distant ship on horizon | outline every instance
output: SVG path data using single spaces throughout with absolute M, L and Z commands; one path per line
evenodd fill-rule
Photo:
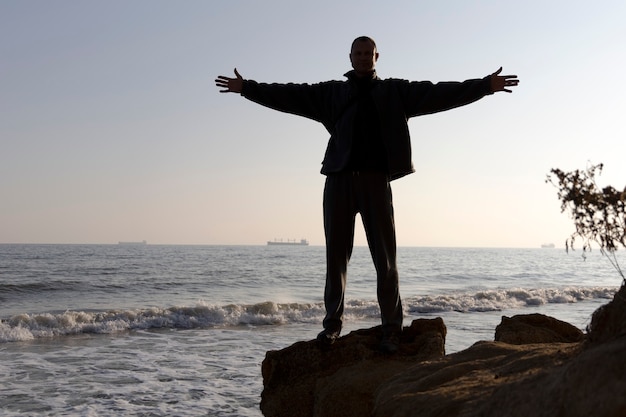
M 300 241 L 296 241 L 295 239 L 291 240 L 290 239 L 284 240 L 280 239 L 274 239 L 273 241 L 269 241 L 268 240 L 267 245 L 283 245 L 308 246 L 309 242 L 305 239 L 301 239 Z
M 118 244 L 121 245 L 147 245 L 147 241 L 145 240 L 141 241 L 119 241 Z
M 541 245 L 541 248 L 555 248 L 555 244 L 553 243 L 545 243 Z

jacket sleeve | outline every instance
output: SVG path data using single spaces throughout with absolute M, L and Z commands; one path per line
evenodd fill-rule
M 461 82 L 441 82 L 434 84 L 428 81 L 414 82 L 405 81 L 399 92 L 404 104 L 406 116 L 411 117 L 443 111 L 469 104 L 480 99 L 486 95 L 493 94 L 489 76 L 481 79 L 472 79 Z
M 298 84 L 292 83 L 282 84 L 274 83 L 270 84 L 266 83 L 261 83 L 251 80 L 245 80 L 243 84 L 241 95 L 252 101 L 272 109 L 304 117 L 326 124 L 331 118 L 330 113 L 332 97 L 331 90 L 327 88 L 326 83 L 314 84 Z

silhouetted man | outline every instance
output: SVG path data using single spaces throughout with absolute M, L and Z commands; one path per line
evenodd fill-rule
M 407 121 L 411 117 L 443 111 L 471 103 L 487 95 L 500 91 L 511 92 L 508 88 L 518 85 L 517 75 L 500 76 L 501 69 L 481 79 L 473 79 L 462 82 L 414 82 L 398 79 L 379 79 L 374 68 L 380 54 L 373 39 L 362 35 L 353 41 L 349 55 L 353 70 L 346 73 L 347 81 L 330 81 L 313 84 L 267 84 L 244 79 L 235 68 L 235 78 L 219 76 L 215 81 L 221 92 L 235 92 L 253 101 L 273 109 L 313 119 L 324 125 L 330 136 L 321 171 L 326 177 L 323 204 L 327 270 L 324 297 L 326 313 L 323 323 L 324 330 L 316 337 L 323 345 L 331 345 L 341 332 L 348 262 L 352 254 L 356 213 L 360 213 L 377 275 L 377 293 L 382 322 L 381 351 L 389 353 L 397 351 L 402 328 L 403 313 L 396 262 L 396 241 L 390 181 L 414 172 L 411 156 L 411 146 Z

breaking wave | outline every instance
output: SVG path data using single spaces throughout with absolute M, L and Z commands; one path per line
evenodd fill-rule
M 109 334 L 127 331 L 153 329 L 182 329 L 274 325 L 294 323 L 320 323 L 324 316 L 324 307 L 322 303 L 277 303 L 269 301 L 250 305 L 233 304 L 218 306 L 199 303 L 194 307 L 145 308 L 125 310 L 97 311 L 69 311 L 53 313 L 27 313 L 16 315 L 0 321 L 0 342 L 10 342 L 52 337 L 83 334 Z M 487 290 L 470 293 L 454 293 L 446 295 L 410 297 L 403 300 L 405 312 L 422 314 L 452 311 L 469 312 L 499 311 L 513 308 L 530 307 L 551 303 L 574 303 L 594 299 L 611 299 L 617 291 L 617 287 L 573 287 L 561 289 L 517 289 Z M 376 300 L 350 300 L 346 302 L 345 312 L 346 320 L 374 317 L 380 315 Z

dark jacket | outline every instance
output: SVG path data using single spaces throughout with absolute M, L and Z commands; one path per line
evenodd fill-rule
M 442 82 L 435 84 L 429 81 L 413 82 L 400 79 L 380 79 L 374 74 L 375 85 L 371 92 L 379 115 L 382 134 L 386 148 L 388 173 L 391 180 L 395 179 L 414 172 L 411 156 L 411 148 L 409 130 L 407 122 L 410 117 L 439 112 L 471 103 L 487 95 L 492 94 L 489 75 L 482 79 L 473 79 L 462 82 Z M 273 109 L 309 118 L 322 123 L 331 135 L 322 165 L 321 173 L 326 175 L 344 170 L 349 165 L 354 121 L 356 111 L 355 100 L 356 94 L 353 80 L 356 76 L 353 70 L 345 74 L 347 81 L 330 81 L 313 84 L 276 84 L 258 83 L 252 80 L 244 80 L 241 94 L 250 100 Z

